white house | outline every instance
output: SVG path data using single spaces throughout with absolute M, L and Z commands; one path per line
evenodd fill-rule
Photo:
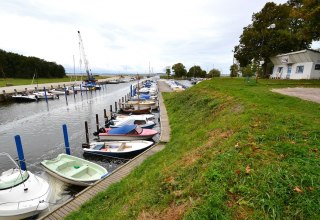
M 320 79 L 320 52 L 315 50 L 306 49 L 304 50 L 283 54 L 278 55 L 270 58 L 270 59 L 274 65 L 273 69 L 272 74 L 269 78 L 278 79 Z

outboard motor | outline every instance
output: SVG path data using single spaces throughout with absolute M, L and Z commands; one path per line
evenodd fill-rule
M 95 136 L 98 136 L 100 132 L 101 133 L 105 133 L 106 132 L 105 128 L 101 127 L 102 128 L 99 128 L 98 132 L 93 132 L 94 137 Z

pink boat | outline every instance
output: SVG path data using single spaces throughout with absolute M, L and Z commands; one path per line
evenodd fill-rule
M 104 130 L 106 131 L 98 134 L 99 138 L 100 141 L 113 140 L 145 140 L 150 139 L 158 133 L 158 131 L 151 129 L 144 129 L 136 125 L 127 125 L 117 128 L 108 128 Z

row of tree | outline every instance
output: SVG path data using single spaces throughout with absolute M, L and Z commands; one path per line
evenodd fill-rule
M 171 68 L 169 67 L 166 68 L 166 73 L 169 77 L 171 73 L 171 69 L 172 69 L 174 76 L 178 78 L 187 78 L 196 77 L 203 78 L 216 77 L 220 77 L 221 73 L 219 70 L 214 68 L 207 73 L 207 71 L 203 70 L 202 70 L 200 66 L 193 66 L 187 71 L 185 66 L 181 63 L 176 63 L 178 64 L 174 64 Z
M 237 76 L 239 71 L 247 70 L 256 71 L 258 72 L 260 76 L 267 77 L 269 76 L 268 66 L 270 62 L 269 58 L 278 54 L 290 52 L 310 48 L 312 42 L 320 39 L 320 0 L 289 0 L 287 3 L 278 5 L 272 2 L 266 3 L 262 10 L 252 15 L 252 23 L 245 27 L 244 27 L 242 35 L 240 37 L 239 45 L 235 46 L 234 51 L 234 55 L 240 65 L 233 64 L 230 68 L 231 76 Z
M 37 72 L 37 77 L 50 78 L 58 78 L 66 76 L 65 70 L 63 66 L 59 65 L 54 62 L 49 62 L 39 58 L 35 57 L 28 57 L 14 53 L 4 51 L 0 49 L 0 74 L 2 77 L 21 78 L 32 78 Z

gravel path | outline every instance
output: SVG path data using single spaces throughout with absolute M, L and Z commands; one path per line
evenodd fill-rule
M 286 88 L 284 89 L 272 89 L 271 91 L 279 93 L 286 95 L 298 97 L 305 100 L 312 101 L 318 103 L 320 103 L 320 88 Z

